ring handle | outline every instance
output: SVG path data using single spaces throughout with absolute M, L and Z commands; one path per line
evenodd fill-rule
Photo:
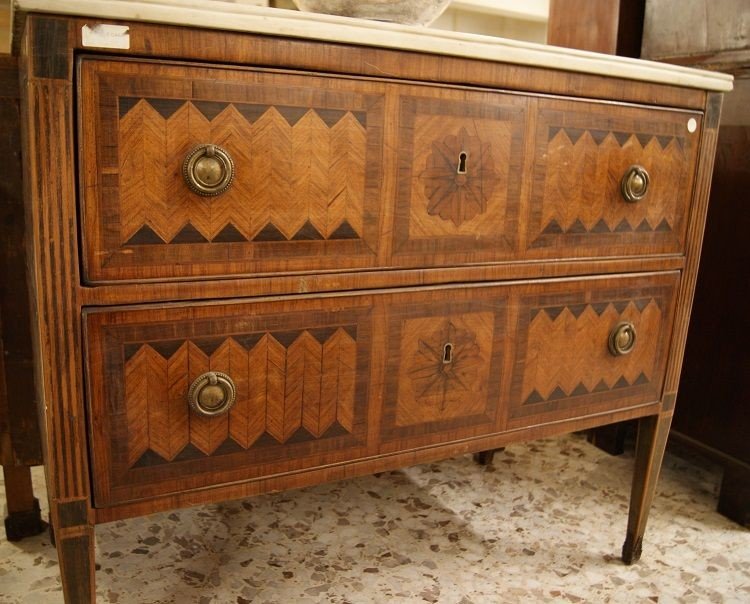
M 650 179 L 648 172 L 642 166 L 634 165 L 629 167 L 621 181 L 621 192 L 625 201 L 632 203 L 636 202 L 642 199 L 646 196 L 649 187 Z
M 197 413 L 206 417 L 215 417 L 227 413 L 233 405 L 236 399 L 236 388 L 232 379 L 226 374 L 219 372 L 208 372 L 199 376 L 191 385 L 188 392 L 188 401 L 191 409 Z
M 630 353 L 634 348 L 636 341 L 636 329 L 632 322 L 621 322 L 612 330 L 609 336 L 608 345 L 610 353 L 614 356 L 621 356 Z
M 224 192 L 231 186 L 235 170 L 233 160 L 226 150 L 214 144 L 201 144 L 188 153 L 183 163 L 183 175 L 186 183 L 193 192 L 203 196 L 215 196 Z

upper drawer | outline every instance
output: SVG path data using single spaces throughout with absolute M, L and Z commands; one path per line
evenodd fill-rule
M 88 58 L 80 61 L 80 123 L 84 277 L 87 283 L 364 269 L 448 267 L 532 259 L 682 253 L 697 156 L 701 114 L 695 113 L 470 89 L 281 72 Z M 203 196 L 189 187 L 190 175 L 207 180 L 228 173 L 230 160 L 235 175 L 229 186 L 214 196 Z M 631 189 L 638 194 L 638 178 L 649 180 L 643 192 L 626 201 L 622 185 L 628 174 L 635 174 Z M 187 161 L 201 145 L 208 156 L 192 164 Z
M 80 62 L 80 105 L 84 268 L 87 281 L 208 276 L 306 270 L 369 268 L 377 263 L 379 218 L 381 208 L 384 84 L 343 79 L 231 69 L 85 59 Z M 201 196 L 190 189 L 184 175 L 186 157 L 201 144 L 219 146 L 234 163 L 234 177 L 228 189 L 215 196 Z M 205 161 L 192 169 L 209 182 L 212 161 Z M 213 158 L 219 177 L 225 171 Z
M 539 99 L 534 136 L 535 158 L 530 198 L 526 209 L 525 256 L 530 257 L 562 257 L 678 253 L 683 250 L 697 157 L 701 120 L 701 113 L 625 106 L 601 103 Z

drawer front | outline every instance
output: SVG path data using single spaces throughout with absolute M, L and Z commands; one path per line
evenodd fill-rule
M 239 304 L 87 313 L 86 321 L 95 504 L 99 506 L 329 464 L 365 455 L 371 345 L 369 296 L 343 299 L 298 300 L 294 302 Z M 192 382 L 211 372 L 225 373 L 234 384 L 236 401 L 227 414 L 206 417 L 187 403 Z
M 155 309 L 86 311 L 87 370 L 95 502 L 99 506 L 313 468 L 503 432 L 512 429 L 652 403 L 660 399 L 670 333 L 678 273 L 448 287 L 212 305 L 171 306 Z M 189 395 L 221 384 L 221 373 L 233 382 L 236 400 L 228 413 L 210 417 Z M 635 346 L 625 354 L 610 351 L 610 335 L 623 323 L 636 332 Z
M 89 282 L 372 267 L 377 264 L 382 177 L 384 84 L 323 77 L 191 66 L 85 59 L 80 62 L 83 230 L 85 277 Z M 183 173 L 187 155 L 202 144 L 216 145 L 227 152 L 234 164 L 234 177 L 227 191 L 214 196 L 203 196 L 190 190 Z
M 515 323 L 515 361 L 510 379 L 508 427 L 513 428 L 613 410 L 660 400 L 672 327 L 676 292 L 679 279 L 677 272 L 659 275 L 582 281 L 575 284 L 562 283 L 546 286 L 527 286 L 514 301 L 517 311 Z M 623 339 L 620 344 L 629 344 L 628 333 L 635 332 L 633 348 L 618 350 L 611 341 L 619 329 Z
M 539 99 L 535 132 L 535 156 L 532 187 L 526 220 L 526 257 L 618 256 L 635 254 L 678 253 L 683 252 L 700 136 L 701 113 L 637 108 L 596 103 Z M 648 174 L 648 184 L 641 199 L 627 201 L 622 190 L 622 182 L 635 166 L 642 168 Z M 633 186 L 633 192 L 642 193 L 639 188 Z
M 88 58 L 79 62 L 80 90 L 81 195 L 84 280 L 89 283 L 369 269 L 444 267 L 535 259 L 679 253 L 683 252 L 701 122 L 701 114 L 592 102 L 560 100 L 526 95 L 279 72 Z M 231 157 L 235 175 L 228 188 L 215 196 L 203 196 L 191 189 L 185 177 L 185 161 L 199 145 L 215 145 Z M 626 201 L 621 182 L 634 166 L 649 178 L 645 194 Z

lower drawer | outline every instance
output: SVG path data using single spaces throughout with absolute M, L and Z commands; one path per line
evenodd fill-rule
M 660 398 L 678 273 L 429 288 L 317 296 L 292 296 L 282 299 L 85 311 L 91 454 L 95 503 L 98 507 L 313 468 L 653 402 Z

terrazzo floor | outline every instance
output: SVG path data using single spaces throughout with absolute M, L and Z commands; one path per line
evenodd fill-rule
M 434 603 L 471 604 L 519 602 L 750 602 L 750 532 L 714 512 L 721 473 L 718 467 L 677 450 L 668 452 L 648 526 L 642 561 L 625 567 L 617 557 L 624 537 L 633 452 L 614 458 L 591 446 L 579 434 L 513 446 L 496 455 L 493 467 L 479 467 L 469 456 L 296 491 L 154 515 L 97 527 L 98 602 L 118 604 L 167 603 L 183 604 L 312 603 Z M 62 603 L 56 555 L 46 534 L 14 544 L 8 542 L 0 536 L 0 603 Z M 36 490 L 44 500 L 42 472 L 34 473 Z

